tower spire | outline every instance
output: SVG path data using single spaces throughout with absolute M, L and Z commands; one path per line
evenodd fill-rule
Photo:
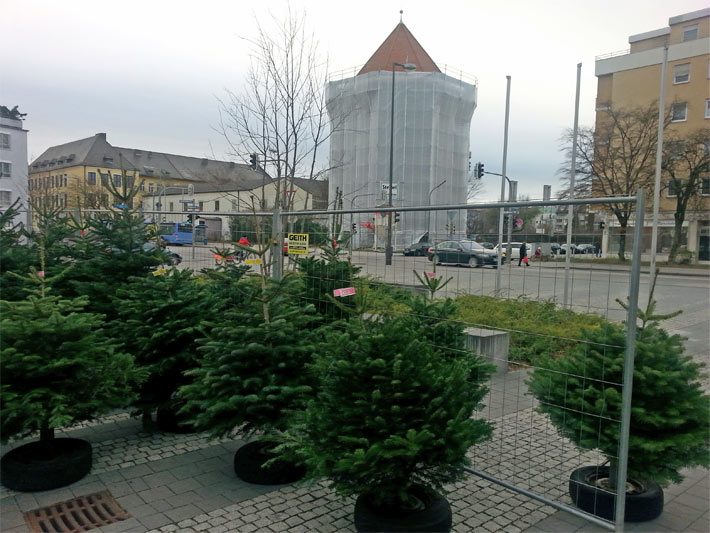
M 404 22 L 403 21 L 403 10 L 400 10 L 400 23 Z

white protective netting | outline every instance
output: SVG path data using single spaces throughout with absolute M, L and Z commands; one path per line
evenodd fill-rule
M 393 206 L 415 206 L 461 204 L 466 202 L 469 157 L 470 125 L 477 98 L 477 87 L 442 73 L 424 72 L 395 72 L 393 179 L 397 192 L 393 200 Z M 330 146 L 329 198 L 334 199 L 336 189 L 343 191 L 343 208 L 386 206 L 388 199 L 383 185 L 389 181 L 392 86 L 392 71 L 379 71 L 328 83 L 326 89 L 327 108 L 333 129 Z M 464 211 L 438 211 L 430 214 L 423 212 L 402 213 L 393 233 L 394 250 L 400 249 L 427 232 L 438 237 L 449 235 L 459 238 L 465 237 L 466 220 Z M 387 217 L 367 215 L 354 215 L 358 228 L 354 247 L 385 247 Z

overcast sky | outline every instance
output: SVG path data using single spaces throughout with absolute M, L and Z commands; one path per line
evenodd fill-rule
M 216 99 L 228 88 L 239 92 L 248 64 L 248 38 L 255 36 L 255 20 L 265 21 L 270 13 L 280 18 L 290 3 L 281 0 L 241 1 L 121 0 L 1 0 L 3 52 L 0 56 L 0 104 L 27 112 L 28 158 L 37 157 L 48 147 L 106 131 L 110 144 L 201 157 L 227 158 L 225 143 L 213 129 L 218 120 Z M 707 0 L 456 0 L 422 1 L 360 0 L 353 2 L 290 0 L 291 11 L 302 12 L 333 72 L 364 64 L 400 20 L 399 10 L 404 9 L 403 21 L 440 68 L 447 65 L 479 78 L 478 106 L 472 120 L 471 150 L 474 161 L 484 161 L 486 170 L 501 172 L 506 76 L 512 76 L 510 126 L 507 174 L 519 182 L 519 193 L 541 198 L 544 183 L 560 188 L 555 174 L 561 162 L 558 139 L 564 130 L 573 126 L 576 64 L 582 62 L 580 125 L 593 125 L 596 82 L 594 75 L 594 56 L 628 48 L 628 36 L 667 26 L 669 17 L 707 7 Z M 489 175 L 482 199 L 494 199 L 500 188 L 500 179 Z

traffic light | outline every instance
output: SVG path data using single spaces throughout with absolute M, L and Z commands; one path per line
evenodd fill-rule
M 475 177 L 479 179 L 483 177 L 485 172 L 484 168 L 484 164 L 481 162 L 476 163 L 476 168 Z
M 190 223 L 194 222 L 193 221 L 193 214 L 187 214 L 187 221 Z
M 258 154 L 254 153 L 250 154 L 250 165 L 253 170 L 257 170 L 259 161 Z
M 357 225 L 356 223 L 352 223 L 351 227 L 351 231 L 353 234 L 357 233 Z
M 603 230 L 605 227 L 605 222 L 601 221 L 603 222 L 599 222 L 599 229 Z
M 394 224 L 397 224 L 400 220 L 400 214 L 399 212 L 395 212 L 394 215 L 394 221 L 393 219 Z

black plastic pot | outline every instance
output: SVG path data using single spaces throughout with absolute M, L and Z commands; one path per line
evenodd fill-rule
M 569 493 L 575 505 L 585 511 L 604 519 L 613 521 L 615 517 L 616 494 L 598 486 L 598 482 L 609 478 L 609 466 L 589 466 L 574 470 L 570 476 L 569 485 Z M 658 517 L 663 511 L 664 501 L 663 491 L 657 483 L 648 481 L 627 480 L 634 490 L 627 492 L 624 517 L 626 522 L 642 522 L 652 520 Z
M 275 456 L 270 452 L 270 444 L 259 441 L 253 441 L 242 446 L 236 451 L 234 459 L 234 469 L 237 476 L 244 481 L 251 483 L 263 485 L 275 485 L 292 483 L 301 479 L 305 476 L 306 471 L 304 466 L 284 461 L 277 461 L 266 468 L 263 464 Z
M 410 493 L 422 502 L 421 508 L 415 509 L 404 509 L 397 507 L 375 506 L 370 495 L 361 495 L 356 499 L 354 514 L 355 529 L 359 532 L 379 532 L 383 531 L 392 532 L 450 532 L 452 525 L 452 514 L 450 506 L 446 498 L 437 494 L 432 494 L 419 486 L 413 486 Z
M 0 480 L 5 487 L 15 490 L 28 492 L 48 490 L 69 485 L 83 478 L 90 472 L 92 465 L 92 448 L 90 443 L 82 439 L 68 438 L 55 438 L 48 441 L 40 441 L 28 443 L 13 449 L 4 455 L 0 460 Z

